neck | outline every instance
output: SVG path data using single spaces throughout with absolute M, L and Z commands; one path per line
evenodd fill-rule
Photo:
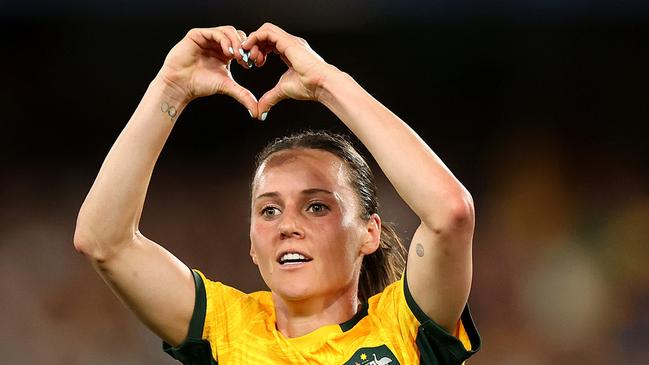
M 358 300 L 356 288 L 350 288 L 354 290 L 346 290 L 333 297 L 317 297 L 300 300 L 287 300 L 273 292 L 273 300 L 275 307 L 277 328 L 285 337 L 290 338 L 299 337 L 314 331 L 323 326 L 342 323 L 352 318 L 358 310 L 360 304 Z

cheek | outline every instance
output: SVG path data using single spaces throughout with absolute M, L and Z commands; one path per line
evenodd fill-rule
M 251 236 L 254 234 L 258 236 L 263 235 L 267 235 L 273 232 L 277 232 L 277 226 L 276 221 L 271 220 L 269 221 L 258 215 L 255 214 L 250 216 L 250 230 Z
M 361 238 L 356 227 L 351 227 L 338 226 L 329 233 L 330 243 L 328 246 L 328 256 L 333 258 L 332 262 L 343 263 L 351 263 L 355 261 L 359 254 L 360 240 Z
M 258 221 L 253 220 L 250 227 L 250 241 L 258 257 L 264 255 L 266 251 L 270 248 L 273 228 L 272 226 L 266 223 Z
M 264 222 L 253 218 L 251 221 L 250 229 L 250 233 L 251 239 L 254 235 L 257 239 L 265 234 L 267 234 L 268 230 L 269 229 L 268 224 L 264 224 Z

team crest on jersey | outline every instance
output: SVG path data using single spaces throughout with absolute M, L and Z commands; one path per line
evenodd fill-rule
M 362 348 L 356 351 L 352 357 L 342 365 L 399 365 L 398 361 L 394 355 L 385 344 L 380 346 L 368 348 Z

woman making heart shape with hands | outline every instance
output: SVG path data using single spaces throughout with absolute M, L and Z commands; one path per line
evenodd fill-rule
M 306 41 L 268 23 L 248 35 L 230 26 L 191 30 L 174 48 L 107 156 L 79 212 L 74 240 L 75 248 L 87 256 L 100 275 L 140 320 L 165 341 L 165 351 L 185 364 L 460 364 L 478 350 L 481 342 L 466 304 L 471 283 L 474 210 L 471 196 L 439 158 L 409 126 L 371 96 L 348 75 L 323 60 Z M 251 188 L 250 255 L 270 290 L 246 294 L 188 268 L 164 248 L 141 234 L 138 226 L 152 170 L 178 116 L 192 99 L 220 93 L 236 98 L 255 118 L 265 120 L 271 107 L 286 98 L 318 101 L 331 110 L 367 148 L 400 195 L 421 220 L 407 254 L 391 226 L 381 222 L 374 180 L 367 164 L 346 137 L 326 132 L 303 132 L 272 141 L 259 155 Z M 262 67 L 270 53 L 277 53 L 289 67 L 275 86 L 259 99 L 233 79 L 229 68 L 233 59 L 244 68 Z

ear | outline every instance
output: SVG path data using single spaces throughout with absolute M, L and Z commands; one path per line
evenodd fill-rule
M 363 242 L 361 246 L 360 251 L 363 255 L 369 255 L 373 253 L 378 249 L 380 245 L 381 227 L 381 220 L 378 214 L 374 213 L 376 214 L 372 214 L 367 222 Z
M 254 264 L 257 265 L 258 265 L 258 263 L 256 253 L 254 248 L 251 242 L 250 249 L 250 255 Z

